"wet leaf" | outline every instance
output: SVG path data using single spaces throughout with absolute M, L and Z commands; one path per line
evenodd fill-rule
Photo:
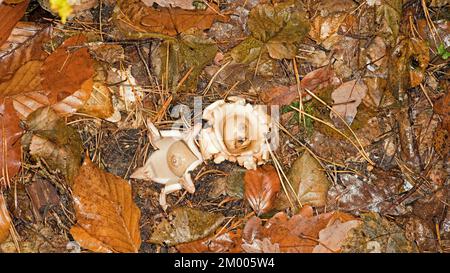
M 224 216 L 218 213 L 212 213 L 201 210 L 184 207 L 180 207 L 174 209 L 169 218 L 174 219 L 169 222 L 165 217 L 161 223 L 156 226 L 149 240 L 149 243 L 173 245 L 194 241 L 206 237 L 217 229 L 224 220 Z
M 164 35 L 173 36 L 187 31 L 194 28 L 200 30 L 209 29 L 215 20 L 228 21 L 228 16 L 218 14 L 218 7 L 214 4 L 210 4 L 206 10 L 185 10 L 178 8 L 161 8 L 157 9 L 147 6 L 139 0 L 131 0 L 129 1 L 121 1 L 116 8 L 114 17 L 116 25 L 120 28 L 123 34 L 129 37 L 140 38 L 149 33 L 155 33 Z
M 16 70 L 26 63 L 32 60 L 44 60 L 48 55 L 42 48 L 43 43 L 49 40 L 52 29 L 50 26 L 44 26 L 28 22 L 18 22 L 14 28 L 6 41 L 0 48 L 0 79 L 8 79 L 12 77 Z
M 24 15 L 30 1 L 28 0 L 15 5 L 0 4 L 0 18 L 2 19 L 0 22 L 0 47 L 7 40 L 12 30 L 16 24 Z
M 72 184 L 81 164 L 83 149 L 82 143 L 78 132 L 73 128 L 66 125 L 63 119 L 60 118 L 55 111 L 48 107 L 44 107 L 37 110 L 28 116 L 26 121 L 27 131 L 22 140 L 23 145 L 29 150 L 33 158 L 37 159 L 42 158 L 48 165 L 51 169 L 61 171 L 69 184 Z
M 296 53 L 296 48 L 293 43 L 300 41 L 307 33 L 309 29 L 309 24 L 304 14 L 297 10 L 291 2 L 284 3 L 268 4 L 258 5 L 250 11 L 248 22 L 248 27 L 252 35 L 249 37 L 231 51 L 231 55 L 236 62 L 241 63 L 248 63 L 257 59 L 263 52 L 267 52 L 273 59 L 290 59 L 294 57 Z
M 361 104 L 362 100 L 366 95 L 367 91 L 367 87 L 363 81 L 352 80 L 342 84 L 336 89 L 332 93 L 333 105 L 332 109 L 342 117 L 348 124 L 352 123 L 357 113 L 357 107 Z M 330 112 L 330 116 L 336 123 L 340 121 L 334 112 Z
M 263 165 L 265 166 L 259 167 L 255 170 L 250 170 L 246 171 L 244 179 L 245 183 L 245 198 L 256 213 L 258 215 L 269 212 L 272 208 L 274 199 L 280 190 L 280 181 L 276 169 L 271 165 Z
M 12 222 L 8 212 L 6 202 L 3 196 L 3 194 L 0 194 L 0 243 L 1 243 L 7 239 L 9 235 L 11 223 Z
M 81 89 L 81 87 L 87 80 L 92 78 L 94 74 L 93 60 L 91 58 L 87 48 L 82 46 L 87 40 L 85 36 L 81 34 L 80 35 L 76 35 L 68 39 L 59 47 L 45 60 L 41 71 L 42 83 L 43 88 L 50 93 L 49 101 L 53 104 L 62 100 L 77 91 Z
M 310 205 L 318 207 L 326 205 L 326 200 L 329 184 L 326 174 L 322 167 L 319 163 L 309 152 L 305 151 L 303 155 L 296 160 L 289 171 L 287 176 L 292 187 L 295 192 L 296 196 L 292 193 L 291 187 L 287 185 L 286 187 L 289 193 L 291 201 L 296 204 L 298 199 L 302 205 Z M 280 194 L 280 198 L 276 202 L 276 206 L 279 210 L 290 206 L 289 201 L 284 191 Z
M 21 151 L 20 139 L 22 132 L 22 130 L 19 125 L 19 119 L 14 110 L 10 99 L 6 99 L 0 98 L 2 103 L 0 105 L 0 139 L 2 140 L 2 144 L 0 147 L 0 166 L 1 170 L 0 175 L 1 182 L 0 183 L 0 188 L 9 185 L 10 179 L 18 173 L 21 165 Z
M 376 213 L 366 213 L 361 215 L 361 219 L 363 222 L 359 227 L 351 231 L 346 241 L 342 246 L 343 252 L 362 253 L 376 252 L 389 253 L 404 253 L 417 252 L 418 250 L 416 246 L 413 242 L 409 242 L 406 238 L 403 230 L 394 223 Z
M 138 252 L 141 243 L 139 223 L 140 217 L 140 211 L 133 200 L 132 192 L 130 184 L 126 181 L 119 177 L 101 170 L 91 162 L 89 158 L 86 158 L 75 180 L 73 187 L 73 192 L 77 222 L 71 229 L 70 232 L 74 238 L 82 247 L 95 252 Z

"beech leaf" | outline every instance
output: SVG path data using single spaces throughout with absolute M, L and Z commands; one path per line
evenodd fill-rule
M 140 217 L 140 211 L 133 200 L 131 185 L 126 181 L 119 177 L 101 170 L 91 162 L 89 158 L 86 158 L 75 180 L 73 187 L 73 192 L 77 222 L 71 229 L 70 232 L 74 238 L 82 247 L 95 252 L 138 252 L 141 243 L 139 223 Z
M 357 108 L 361 103 L 363 98 L 366 96 L 368 89 L 363 81 L 352 80 L 342 84 L 336 89 L 332 93 L 332 98 L 334 103 L 332 109 L 337 113 L 350 125 L 353 121 L 357 113 Z M 330 112 L 330 117 L 337 122 L 341 121 L 336 116 L 334 112 Z
M 82 47 L 87 40 L 84 35 L 75 35 L 68 39 L 59 47 L 45 60 L 41 71 L 42 83 L 43 88 L 50 93 L 49 101 L 53 104 L 64 99 L 80 89 L 85 82 L 93 77 L 94 71 L 93 61 L 86 47 Z
M 52 26 L 44 26 L 28 22 L 18 22 L 14 28 L 6 41 L 0 48 L 0 79 L 9 79 L 15 72 L 19 68 L 26 63 L 32 60 L 44 60 L 48 55 L 42 48 L 43 43 L 49 40 L 52 30 Z
M 0 194 L 0 243 L 1 243 L 6 240 L 9 236 L 11 223 L 11 219 L 8 212 L 5 199 L 4 200 L 3 194 Z
M 244 179 L 245 183 L 245 197 L 248 202 L 253 209 L 258 215 L 269 212 L 272 207 L 274 199 L 280 190 L 280 181 L 276 169 L 271 165 L 263 165 L 265 166 L 259 167 L 255 170 L 250 170 L 246 171 Z
M 22 132 L 22 130 L 19 125 L 19 119 L 14 110 L 10 99 L 2 99 L 2 103 L 0 105 L 0 137 L 2 144 L 0 147 L 0 166 L 1 170 L 0 175 L 1 182 L 0 183 L 0 187 L 9 185 L 10 179 L 18 173 L 21 165 L 21 151 L 20 139 Z
M 30 1 L 27 0 L 15 5 L 0 4 L 0 46 L 7 40 L 12 30 L 16 24 L 24 15 Z

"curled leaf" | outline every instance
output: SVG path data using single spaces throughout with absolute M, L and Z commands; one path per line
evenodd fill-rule
M 87 157 L 74 181 L 73 192 L 77 222 L 71 229 L 70 232 L 76 241 L 84 248 L 97 252 L 138 252 L 141 242 L 139 225 L 140 215 L 140 211 L 134 202 L 130 184 L 121 178 L 112 174 L 103 171 L 93 164 Z

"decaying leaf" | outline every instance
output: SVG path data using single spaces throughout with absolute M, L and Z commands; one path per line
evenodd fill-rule
M 86 158 L 75 180 L 73 187 L 73 192 L 77 222 L 71 229 L 70 232 L 74 238 L 82 247 L 95 252 L 138 252 L 141 243 L 139 223 L 140 217 L 140 211 L 134 202 L 131 189 L 131 185 L 126 181 L 119 177 L 101 170 L 91 162 L 89 158 Z
M 10 99 L 6 99 L 0 98 L 2 103 L 0 105 L 0 137 L 2 144 L 0 147 L 0 166 L 1 170 L 0 175 L 1 182 L 0 183 L 0 188 L 9 185 L 10 179 L 18 173 L 21 165 L 21 151 L 20 139 L 22 132 L 22 130 L 19 125 L 19 119 L 14 110 Z
M 361 215 L 361 220 L 364 222 L 351 232 L 345 242 L 343 242 L 342 247 L 343 252 L 362 253 L 376 252 L 389 253 L 409 253 L 418 251 L 417 247 L 414 243 L 407 240 L 403 230 L 394 223 L 376 213 L 366 213 Z
M 81 164 L 83 149 L 82 143 L 78 132 L 73 128 L 66 125 L 63 119 L 58 116 L 56 112 L 49 107 L 45 107 L 37 110 L 28 116 L 26 121 L 27 131 L 22 140 L 23 145 L 29 150 L 31 155 L 36 159 L 41 158 L 47 163 L 50 168 L 61 171 L 70 185 L 72 184 Z
M 0 46 L 0 79 L 10 79 L 15 71 L 27 62 L 34 60 L 44 60 L 48 54 L 43 50 L 42 46 L 50 37 L 52 30 L 51 26 L 44 26 L 28 22 L 18 22 L 12 31 L 10 35 L 4 44 Z
M 60 47 L 59 47 L 45 60 L 41 71 L 42 83 L 43 88 L 50 93 L 49 101 L 53 104 L 64 99 L 80 89 L 85 82 L 93 77 L 94 73 L 93 61 L 91 58 L 87 48 L 82 46 L 87 40 L 84 35 L 76 35 L 66 40 Z
M 248 202 L 253 209 L 258 215 L 269 212 L 272 208 L 274 200 L 280 189 L 280 181 L 276 169 L 271 165 L 264 165 L 254 170 L 248 170 L 245 175 L 244 179 L 245 183 L 245 197 Z
M 170 223 L 165 217 L 160 224 L 156 226 L 149 240 L 149 242 L 157 244 L 166 244 L 170 246 L 172 245 L 190 242 L 206 237 L 217 229 L 224 220 L 224 216 L 218 213 L 213 213 L 185 207 L 174 208 L 170 218 L 173 219 Z
M 224 21 L 229 20 L 227 16 L 218 13 L 219 9 L 216 5 L 211 3 L 206 10 L 185 10 L 178 8 L 163 8 L 157 9 L 147 6 L 140 0 L 132 0 L 128 1 L 120 1 L 116 7 L 114 17 L 116 25 L 119 27 L 125 36 L 137 38 L 149 33 L 155 33 L 164 35 L 173 36 L 193 28 L 200 30 L 209 29 L 215 20 L 220 20 Z
M 348 124 L 352 123 L 357 113 L 357 108 L 362 101 L 362 100 L 366 95 L 367 91 L 367 87 L 363 81 L 352 80 L 342 84 L 336 89 L 332 93 L 333 105 L 332 110 L 333 108 L 334 112 L 330 112 L 330 117 L 337 122 L 341 120 L 337 118 L 335 112 L 339 114 Z
M 257 59 L 263 52 L 267 52 L 273 59 L 290 59 L 295 56 L 296 50 L 294 43 L 299 41 L 305 36 L 309 29 L 309 24 L 305 17 L 300 11 L 296 10 L 292 2 L 268 4 L 258 5 L 250 11 L 248 22 L 248 27 L 252 35 L 245 40 L 231 51 L 231 55 L 236 62 L 241 63 L 248 63 Z
M 214 181 L 212 189 L 208 196 L 215 198 L 223 194 L 227 195 L 234 198 L 241 199 L 244 197 L 244 178 L 246 169 L 239 167 L 235 167 L 229 171 L 229 174 L 225 177 L 221 177 Z
M 290 199 L 294 204 L 298 201 L 303 205 L 322 206 L 326 205 L 326 199 L 329 186 L 329 183 L 325 172 L 317 160 L 306 150 L 303 155 L 296 160 L 289 171 L 287 176 L 292 187 L 295 192 L 295 195 L 293 194 L 290 186 L 286 186 L 289 193 Z M 276 201 L 276 207 L 280 208 L 285 208 L 291 206 L 285 193 L 281 192 L 279 200 Z
M 0 46 L 7 40 L 12 30 L 16 24 L 23 16 L 30 1 L 26 0 L 14 5 L 7 5 L 6 3 L 2 4 L 0 2 L 0 19 L 1 17 L 0 26 Z
M 12 222 L 7 209 L 6 202 L 3 196 L 3 194 L 0 194 L 0 243 L 1 243 L 7 239 L 9 235 L 11 223 Z

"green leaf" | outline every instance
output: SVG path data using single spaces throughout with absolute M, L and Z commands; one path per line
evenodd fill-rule
M 438 51 L 438 55 L 440 55 L 442 59 L 447 60 L 450 56 L 450 52 L 447 51 L 445 47 L 444 43 L 441 43 L 437 49 Z

